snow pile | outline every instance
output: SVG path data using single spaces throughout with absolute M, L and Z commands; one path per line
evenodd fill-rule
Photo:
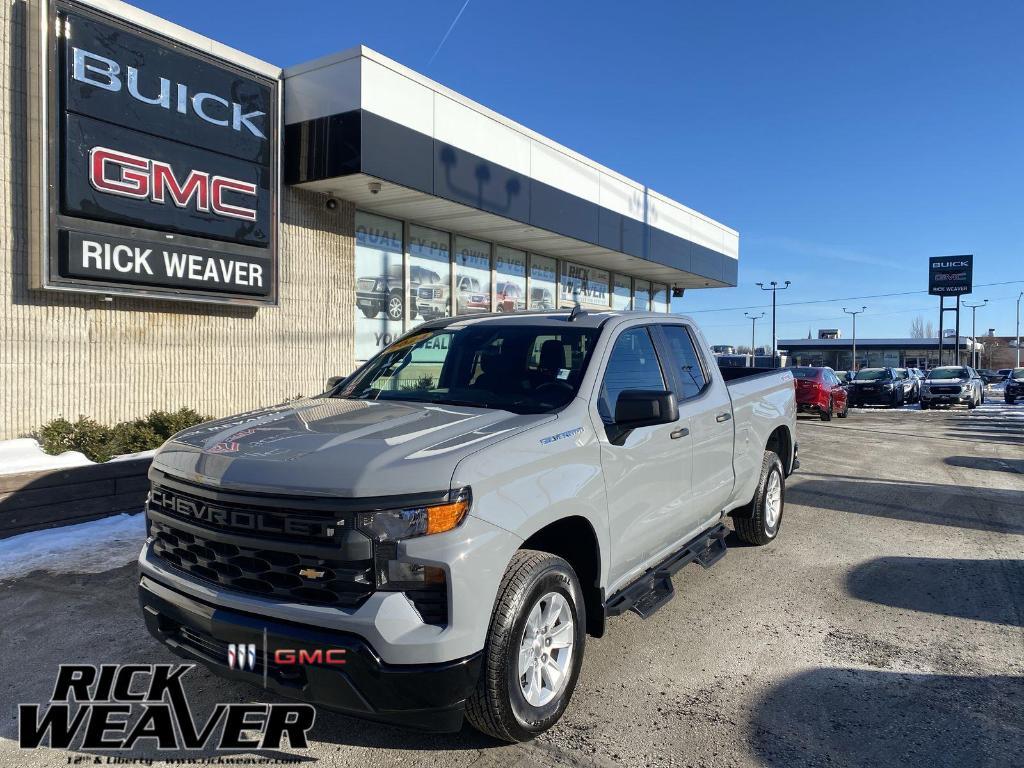
M 44 470 L 57 469 L 89 465 L 94 463 L 83 454 L 76 451 L 68 451 L 55 456 L 45 453 L 37 441 L 31 437 L 0 441 L 0 475 Z M 155 449 L 136 453 L 122 455 L 112 458 L 112 462 L 122 461 L 153 456 Z
M 21 534 L 0 541 L 0 579 L 20 578 L 35 570 L 43 570 L 55 573 L 97 573 L 123 566 L 137 558 L 145 539 L 144 514 L 122 514 L 73 525 Z
M 44 452 L 37 441 L 31 437 L 0 441 L 0 474 L 8 474 L 48 469 L 55 469 L 87 465 L 93 463 L 82 453 L 75 451 L 68 451 L 58 455 L 51 455 Z

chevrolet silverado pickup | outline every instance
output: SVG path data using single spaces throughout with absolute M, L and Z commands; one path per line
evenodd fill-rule
M 409 332 L 322 395 L 189 428 L 170 439 L 154 457 L 147 508 L 147 539 L 140 556 L 139 599 L 148 630 L 173 651 L 224 676 L 352 715 L 426 730 L 457 731 L 465 719 L 485 733 L 507 741 L 528 740 L 557 722 L 568 704 L 583 662 L 586 636 L 602 636 L 609 618 L 630 610 L 645 619 L 674 597 L 672 576 L 690 562 L 709 568 L 726 553 L 727 515 L 740 540 L 760 546 L 774 541 L 781 526 L 787 476 L 798 466 L 793 375 L 790 371 L 729 369 L 723 378 L 699 329 L 687 317 L 639 312 L 574 311 L 479 315 L 432 320 Z

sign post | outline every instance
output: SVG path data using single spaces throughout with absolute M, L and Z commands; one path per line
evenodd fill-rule
M 972 293 L 973 281 L 973 255 L 946 256 L 929 259 L 928 289 L 929 295 L 936 295 L 940 297 L 939 316 L 939 365 L 943 364 L 944 339 L 942 330 L 944 326 L 943 320 L 945 312 L 953 311 L 956 315 L 955 356 L 955 364 L 959 364 L 960 354 L 959 344 L 960 332 L 960 295 Z M 944 300 L 946 296 L 956 296 L 956 307 L 945 307 Z

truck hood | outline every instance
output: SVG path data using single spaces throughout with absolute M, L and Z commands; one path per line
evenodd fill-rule
M 507 411 L 414 402 L 350 400 L 319 396 L 202 424 L 174 435 L 154 456 L 154 469 L 190 481 L 229 489 L 287 494 L 369 497 L 448 490 L 455 467 L 462 458 L 528 428 L 557 418 L 553 414 L 519 415 Z

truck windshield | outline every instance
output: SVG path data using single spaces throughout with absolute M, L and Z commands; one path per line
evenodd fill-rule
M 938 367 L 933 369 L 929 372 L 927 377 L 929 380 L 938 379 L 964 379 L 969 378 L 966 369 L 959 367 Z
M 891 378 L 887 369 L 864 369 L 856 373 L 855 380 L 862 381 L 867 381 L 885 379 Z
M 543 413 L 563 407 L 576 395 L 598 334 L 597 329 L 494 324 L 486 323 L 416 332 L 401 338 L 374 357 L 341 386 L 332 396 L 347 399 L 398 400 L 501 409 L 517 413 Z

